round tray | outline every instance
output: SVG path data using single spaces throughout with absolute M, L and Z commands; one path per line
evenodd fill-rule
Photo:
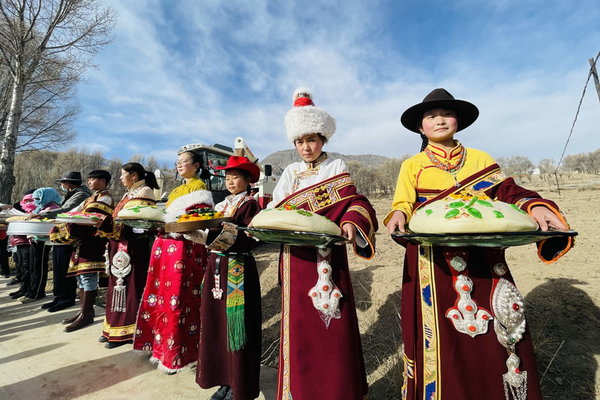
M 488 233 L 462 233 L 440 234 L 422 234 L 410 232 L 406 233 L 394 233 L 391 235 L 393 239 L 404 239 L 414 243 L 436 246 L 457 247 L 464 247 L 468 246 L 479 247 L 505 247 L 518 246 L 530 244 L 546 239 L 557 237 L 564 237 L 577 236 L 578 232 L 570 230 L 571 231 L 534 231 L 512 232 Z
M 201 220 L 194 221 L 178 222 L 167 223 L 163 226 L 166 232 L 179 233 L 191 232 L 196 230 L 201 229 L 215 228 L 220 227 L 223 222 L 232 222 L 231 216 L 226 218 L 221 218 Z
M 58 223 L 69 223 L 81 225 L 98 225 L 102 222 L 101 221 L 97 219 L 87 218 L 75 218 L 61 217 L 54 220 Z
M 116 219 L 115 222 L 117 223 L 121 223 L 130 227 L 140 229 L 158 229 L 164 227 L 165 223 L 161 221 L 156 221 L 140 219 Z
M 9 223 L 7 231 L 7 235 L 26 235 L 45 236 L 49 236 L 52 229 L 56 224 L 54 222 L 34 221 L 15 221 Z
M 270 243 L 286 244 L 291 245 L 298 246 L 327 247 L 338 244 L 343 244 L 347 242 L 347 238 L 342 236 L 311 232 L 291 231 L 271 229 L 244 227 L 238 227 L 237 229 L 248 233 L 262 241 Z

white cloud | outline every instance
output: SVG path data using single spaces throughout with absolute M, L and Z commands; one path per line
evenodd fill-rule
M 119 13 L 115 42 L 95 59 L 100 68 L 89 72 L 88 83 L 81 88 L 84 114 L 79 127 L 79 141 L 95 141 L 99 134 L 107 142 L 105 155 L 128 159 L 133 152 L 155 156 L 160 161 L 171 162 L 179 145 L 194 142 L 232 144 L 235 136 L 243 136 L 258 157 L 291 147 L 285 136 L 283 116 L 291 106 L 291 92 L 300 85 L 312 88 L 316 104 L 326 109 L 338 120 L 338 131 L 327 148 L 347 154 L 380 154 L 393 157 L 418 151 L 421 139 L 401 126 L 398 118 L 404 109 L 422 99 L 434 87 L 445 87 L 458 97 L 474 102 L 481 109 L 481 118 L 459 138 L 469 145 L 502 157 L 518 153 L 538 160 L 563 148 L 587 72 L 587 59 L 597 53 L 600 34 L 596 28 L 585 28 L 600 13 L 592 8 L 561 6 L 556 2 L 542 11 L 508 0 L 490 6 L 467 0 L 454 4 L 425 3 L 421 7 L 436 7 L 441 16 L 428 9 L 426 23 L 423 11 L 399 3 L 350 1 L 331 3 L 286 2 L 281 5 L 261 0 L 255 2 L 181 1 L 174 3 L 157 0 L 143 3 L 112 0 L 112 5 Z M 597 134 L 598 106 L 586 99 L 568 152 L 588 151 Z M 565 15 L 552 17 L 552 7 Z M 572 31 L 578 40 L 568 39 Z

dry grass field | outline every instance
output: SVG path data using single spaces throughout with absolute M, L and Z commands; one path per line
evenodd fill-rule
M 592 181 L 588 178 L 579 180 L 572 178 L 568 181 L 568 190 L 548 191 L 548 185 L 541 183 L 523 185 L 540 192 L 542 196 L 554 200 L 566 215 L 573 229 L 579 232 L 575 247 L 555 264 L 544 264 L 537 258 L 535 244 L 507 249 L 507 260 L 517 284 L 526 300 L 528 322 L 535 341 L 535 349 L 545 398 L 551 400 L 595 399 L 600 390 L 600 378 L 597 370 L 600 359 L 600 273 L 598 266 L 600 255 L 600 187 L 588 184 Z M 404 254 L 403 248 L 392 241 L 383 227 L 377 235 L 377 255 L 369 262 L 351 255 L 350 261 L 371 397 L 375 399 L 400 399 L 399 390 L 402 380 L 401 348 L 402 344 L 398 315 L 401 289 L 402 265 Z M 277 246 L 264 245 L 257 252 L 263 293 L 264 335 L 265 362 L 276 367 L 279 326 L 280 292 L 277 282 Z M 381 220 L 391 204 L 390 199 L 371 199 Z

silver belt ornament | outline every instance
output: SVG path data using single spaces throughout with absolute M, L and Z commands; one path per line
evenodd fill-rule
M 454 283 L 454 288 L 459 296 L 456 306 L 448 309 L 445 316 L 450 319 L 454 327 L 458 332 L 466 334 L 472 337 L 486 333 L 488 328 L 488 324 L 493 318 L 491 314 L 483 308 L 478 307 L 477 303 L 472 299 L 470 294 L 473 289 L 473 282 L 467 275 L 459 274 Z M 450 266 L 458 272 L 463 272 L 466 268 L 466 262 L 461 256 L 455 256 L 450 261 Z
M 311 299 L 314 307 L 319 313 L 320 316 L 328 329 L 332 318 L 338 319 L 342 316 L 339 307 L 339 301 L 343 296 L 341 292 L 334 283 L 331 278 L 332 267 L 329 262 L 329 257 L 332 249 L 327 248 L 317 248 L 318 253 L 317 266 L 318 281 L 315 286 L 309 290 L 308 295 Z
M 498 340 L 507 350 L 509 354 L 506 364 L 508 370 L 503 376 L 504 391 L 506 400 L 526 400 L 527 396 L 527 372 L 519 369 L 520 359 L 516 354 L 515 347 L 516 343 L 520 341 L 525 331 L 526 323 L 524 311 L 524 299 L 517 289 L 514 284 L 503 278 L 500 278 L 494 290 L 492 297 L 492 310 L 495 316 L 494 327 Z
M 117 278 L 116 284 L 113 288 L 112 305 L 112 312 L 126 312 L 126 287 L 124 284 L 124 279 L 131 271 L 132 267 L 130 263 L 131 259 L 128 253 L 122 248 L 121 244 L 119 244 L 119 249 L 114 255 L 110 264 L 110 273 Z

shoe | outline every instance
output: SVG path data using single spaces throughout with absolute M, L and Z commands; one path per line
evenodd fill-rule
M 54 312 L 62 310 L 66 308 L 68 308 L 75 305 L 75 300 L 63 300 L 58 302 L 53 306 L 48 309 L 48 312 Z
M 106 343 L 104 347 L 108 349 L 119 347 L 126 344 L 131 344 L 134 342 L 131 340 L 125 340 L 127 341 L 109 342 L 111 341 L 107 342 Z
M 55 297 L 51 302 L 45 303 L 41 306 L 41 309 L 48 309 L 54 306 L 58 303 L 59 299 L 58 297 Z
M 63 330 L 66 332 L 72 332 L 93 324 L 95 315 L 93 306 L 97 295 L 97 290 L 90 291 L 83 291 L 81 307 L 81 311 L 78 317 L 69 325 Z
M 28 297 L 25 295 L 22 296 L 18 298 L 17 297 L 17 301 L 23 302 L 25 300 L 29 298 L 30 297 Z
M 26 293 L 25 291 L 17 290 L 19 291 L 14 291 L 16 292 L 9 293 L 9 297 L 11 297 L 13 299 L 17 299 L 25 295 Z
M 100 336 L 98 340 L 98 342 L 102 343 L 106 343 L 108 342 L 108 338 L 104 336 Z
M 223 400 L 233 400 L 234 398 L 234 394 L 232 389 L 230 388 L 228 392 L 227 393 L 227 394 Z
M 22 304 L 26 304 L 34 302 L 41 299 L 32 298 L 28 297 L 22 297 L 24 298 L 20 298 L 19 300 Z
M 230 386 L 226 385 L 222 385 L 211 397 L 210 400 L 224 400 L 228 394 L 230 390 Z

